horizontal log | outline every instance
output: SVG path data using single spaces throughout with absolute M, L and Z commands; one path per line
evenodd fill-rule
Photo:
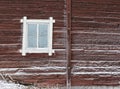
M 90 68 L 105 68 L 107 69 L 112 68 L 110 69 L 115 68 L 119 68 L 120 61 L 104 61 L 106 60 L 100 61 L 95 60 L 97 61 L 93 60 L 95 61 L 89 61 L 83 60 L 85 61 L 72 60 L 72 63 L 71 63 L 73 67 L 73 68 L 78 69 L 76 68 L 80 69 L 78 68 L 85 68 L 83 69 L 87 68 L 85 69 Z
M 99 4 L 95 2 L 91 3 L 87 2 L 85 3 L 79 2 L 81 3 L 73 3 L 72 5 L 72 9 L 78 11 L 76 10 L 81 11 L 86 11 L 86 13 L 89 8 L 89 11 L 101 11 L 110 12 L 112 8 L 112 11 L 117 12 L 118 11 L 120 7 L 118 3 L 117 4 L 113 3 L 112 4 L 106 3 L 108 4 L 103 4 L 99 3 Z M 80 7 L 82 8 L 79 8 Z
M 72 27 L 72 33 L 86 33 L 93 34 L 91 33 L 96 34 L 114 34 L 118 35 L 120 31 L 119 32 L 119 28 L 113 28 L 115 29 L 111 28 L 99 28 L 85 27 Z
M 1 61 L 0 64 L 0 68 L 24 68 L 28 67 L 41 66 L 42 67 L 43 65 L 43 67 L 52 65 L 50 66 L 62 66 L 60 67 L 65 66 L 66 66 L 66 63 L 64 62 L 53 62 L 48 60 L 44 61 L 33 61 L 35 60 L 31 61 L 27 61 L 23 60 L 24 61 L 19 61 L 15 60 L 17 61 Z
M 26 13 L 24 11 L 25 15 L 23 15 L 19 13 L 17 14 L 17 13 L 11 13 L 11 14 L 7 14 L 7 13 L 6 14 L 3 13 L 3 14 L 1 12 L 0 17 L 2 21 L 6 21 L 7 22 L 7 20 L 11 21 L 11 22 L 15 20 L 17 20 L 19 23 L 21 18 L 23 18 L 23 16 L 25 16 L 26 15 L 27 17 L 31 19 L 48 19 L 50 16 L 53 17 L 55 20 L 63 20 L 64 19 L 64 14 L 58 12 L 55 12 L 53 11 L 52 13 L 51 12 L 45 12 L 43 13 L 41 12 L 41 14 L 37 12 L 38 14 Z M 51 13 L 51 14 L 50 13 Z M 31 14 L 32 14 L 32 15 Z
M 72 2 L 75 3 L 81 3 L 79 2 L 84 3 L 89 3 L 93 4 L 91 3 L 96 4 L 105 4 L 106 6 L 106 2 L 108 4 L 119 4 L 120 1 L 118 0 L 112 1 L 114 0 L 100 0 L 102 1 L 96 0 L 97 1 L 92 0 L 88 1 L 90 0 L 76 0 Z
M 120 68 L 118 67 L 75 67 L 77 68 L 73 68 L 72 71 L 73 75 L 75 71 L 76 72 L 83 74 L 81 73 L 88 74 L 86 73 L 92 74 L 96 73 L 101 74 L 107 74 L 105 73 L 114 74 L 118 74 L 116 73 L 120 74 Z M 106 62 L 106 64 L 107 64 L 107 63 Z
M 80 22 L 76 22 L 72 23 L 72 26 L 75 27 L 85 27 L 98 28 L 117 28 L 118 26 L 118 24 L 112 23 L 99 22 L 91 21 L 82 21 Z
M 82 33 L 74 33 L 76 34 L 72 34 L 72 40 L 73 38 L 72 43 L 75 44 L 95 44 L 106 45 L 110 44 L 108 45 L 119 45 L 120 44 L 119 40 L 119 38 L 120 40 L 119 35 L 115 34 L 105 34 L 107 35 L 101 34 L 96 34 Z
M 94 22 L 98 23 L 96 22 L 100 23 L 102 22 L 105 23 L 118 23 L 119 25 L 120 19 L 116 17 L 103 17 L 105 16 L 101 17 L 96 17 L 90 16 L 86 17 L 88 16 L 76 17 L 78 16 L 73 16 L 72 21 L 75 22 L 83 22 L 81 21 L 88 22 L 86 21 L 91 22 L 89 21 L 96 23 Z M 120 14 L 120 13 L 116 13 L 116 14 Z M 114 15 L 115 13 L 116 12 L 113 13 Z M 111 13 L 112 14 L 112 11 Z M 106 12 L 106 14 L 107 14 L 107 13 Z M 109 14 L 110 14 L 110 13 L 109 13 Z
M 77 57 L 72 57 L 73 60 L 84 61 L 82 60 L 89 61 L 116 61 L 120 60 L 119 56 L 117 55 L 97 55 L 99 56 L 95 55 L 91 55 L 77 56 L 76 54 Z M 74 56 L 75 56 L 75 55 L 74 55 Z
M 106 50 L 104 51 L 109 50 L 114 50 L 112 51 L 116 50 L 120 50 L 120 46 L 118 45 L 101 45 L 97 44 L 99 45 L 91 44 L 72 44 L 72 50 L 78 50 L 76 49 L 85 50 Z
M 50 87 L 52 85 L 53 86 L 59 85 L 62 86 L 60 85 L 64 86 L 65 84 L 65 75 L 53 75 L 55 76 L 51 75 L 26 75 L 28 76 L 24 75 L 21 75 L 21 77 L 17 75 L 12 75 L 12 77 L 15 81 L 20 83 L 23 84 L 35 84 L 37 86 L 44 86 L 44 87 L 49 85 Z
M 118 76 L 120 75 L 91 75 L 93 74 L 89 75 L 88 74 L 84 75 L 73 75 L 72 78 L 72 84 L 75 85 L 90 85 L 88 86 L 93 85 L 112 85 L 110 86 L 115 85 L 119 85 L 119 80 Z
M 27 53 L 27 55 L 26 56 L 22 56 L 22 55 L 19 51 L 19 49 L 16 53 L 16 51 L 8 51 L 7 53 L 7 50 L 5 54 L 4 52 L 2 53 L 1 51 L 0 56 L 0 60 L 3 61 L 1 60 L 8 61 L 9 60 L 14 61 L 15 59 L 15 61 L 19 60 L 19 61 L 23 60 L 26 61 L 24 60 L 31 61 L 29 60 L 33 61 L 38 60 L 36 61 L 45 60 L 57 60 L 55 61 L 60 60 L 64 60 L 63 63 L 65 60 L 66 58 L 65 54 L 66 56 L 65 50 L 55 50 L 55 53 L 51 56 L 48 55 L 48 53 Z
M 33 66 L 25 68 L 0 68 L 0 73 L 2 73 L 6 75 L 11 74 L 9 75 L 16 74 L 21 73 L 19 74 L 23 73 L 27 75 L 28 74 L 29 75 L 31 73 L 36 74 L 34 73 L 38 74 L 36 73 L 40 74 L 41 73 L 47 73 L 45 74 L 50 73 L 52 74 L 53 72 L 53 75 L 56 71 L 56 74 L 60 72 L 65 72 L 66 68 L 62 66 L 63 67 L 59 66 L 45 66 L 47 67 L 43 66 L 45 67 L 39 66 L 40 67 L 35 66 L 31 67 Z

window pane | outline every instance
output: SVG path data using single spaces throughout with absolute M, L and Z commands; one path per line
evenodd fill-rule
M 29 48 L 33 48 L 37 47 L 37 24 L 28 24 L 28 46 Z
M 47 48 L 48 46 L 48 24 L 39 24 L 39 36 L 38 47 L 41 48 Z

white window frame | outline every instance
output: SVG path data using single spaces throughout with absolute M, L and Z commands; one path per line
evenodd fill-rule
M 22 56 L 26 56 L 26 53 L 48 53 L 49 56 L 52 56 L 52 53 L 56 52 L 52 49 L 53 34 L 53 23 L 55 23 L 55 19 L 54 21 L 53 17 L 49 17 L 49 19 L 27 19 L 26 15 L 25 17 L 24 15 L 23 19 L 20 20 L 21 23 L 23 23 L 23 29 L 22 27 L 23 31 L 22 34 L 23 32 L 22 39 L 22 49 L 20 51 L 22 54 Z M 48 23 L 49 27 L 48 25 L 48 47 L 46 48 L 31 48 L 27 47 L 28 42 L 27 35 L 28 32 L 26 31 L 29 30 L 27 27 L 28 24 L 32 24 L 30 23 L 37 23 L 35 24 L 44 23 Z

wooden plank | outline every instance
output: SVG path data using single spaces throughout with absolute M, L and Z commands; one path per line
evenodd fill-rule
M 34 75 L 12 75 L 12 77 L 15 81 L 20 83 L 23 84 L 35 84 L 37 86 L 41 86 L 39 87 L 44 86 L 42 87 L 49 86 L 54 86 L 58 85 L 63 86 L 65 85 L 65 75 L 36 75 L 32 74 Z
M 97 44 L 99 45 L 89 44 L 72 44 L 72 48 L 73 50 L 77 49 L 86 50 L 120 50 L 120 45 L 103 45 Z
M 120 78 L 116 76 L 120 76 L 118 75 L 113 75 L 115 76 L 111 75 L 113 76 L 109 75 L 99 75 L 101 74 L 96 75 L 88 74 L 90 75 L 86 74 L 85 74 L 83 75 L 74 75 L 71 77 L 75 80 L 72 80 L 73 87 L 74 86 L 78 85 L 81 86 L 79 85 L 83 86 L 87 86 L 88 84 L 88 86 L 95 85 L 102 86 L 100 85 L 104 86 L 102 85 L 107 86 L 109 86 L 107 85 L 112 86 L 119 85 Z
M 71 35 L 72 23 L 71 18 L 72 20 L 71 16 L 72 18 L 72 1 L 70 0 L 66 0 L 66 4 L 67 10 L 66 8 L 67 20 L 67 46 L 66 44 L 67 50 L 67 73 L 66 77 L 67 89 L 71 89 L 71 57 L 72 59 L 71 54 L 71 38 L 72 40 Z
M 119 68 L 120 60 L 118 61 L 103 61 L 105 60 L 101 61 L 96 61 L 98 60 L 94 61 L 89 61 L 83 60 L 85 61 L 79 60 L 81 61 L 77 60 L 72 60 L 72 67 L 74 64 L 74 68 L 78 68 L 76 67 L 80 68 L 78 67 L 83 68 L 88 68 L 86 67 L 91 68 L 99 68 L 97 67 L 102 68 L 113 68 L 111 67 L 115 68 Z
M 106 2 L 108 4 L 119 4 L 120 2 L 119 0 L 114 0 L 116 1 L 110 0 L 100 0 L 102 1 L 98 0 L 74 0 L 73 3 L 80 3 L 78 2 L 85 3 L 90 3 L 97 4 L 95 3 L 100 4 L 105 4 L 106 6 Z
M 120 60 L 120 54 L 119 50 L 76 50 L 72 51 L 72 59 L 75 60 L 81 61 L 79 60 L 84 61 L 107 61 L 105 62 L 111 61 L 115 61 L 115 62 Z
M 93 44 L 108 45 L 119 45 L 120 44 L 120 40 L 118 39 L 120 39 L 120 35 L 118 34 L 103 34 L 89 33 L 73 33 L 72 36 L 72 40 L 73 38 L 72 43 L 77 44 Z
M 24 61 L 1 61 L 0 64 L 0 68 L 22 68 L 31 67 L 35 67 L 33 66 L 39 67 L 52 66 L 65 67 L 66 63 L 64 62 L 52 62 L 54 61 L 50 62 L 48 61 L 50 60 L 44 61 L 28 61 L 22 60 Z

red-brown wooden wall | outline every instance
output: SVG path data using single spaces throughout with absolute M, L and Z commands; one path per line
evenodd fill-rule
M 66 69 L 65 46 L 66 43 L 65 38 L 65 24 L 64 26 L 65 20 L 65 16 L 64 12 L 65 8 L 64 4 L 65 5 L 63 0 L 0 0 L 0 47 L 0 68 L 4 68 L 5 69 L 1 69 L 0 72 L 3 74 L 11 75 L 12 76 L 14 80 L 18 81 L 21 83 L 37 83 L 42 85 L 45 84 L 65 84 L 65 73 Z M 31 19 L 48 19 L 51 15 L 56 21 L 56 23 L 54 25 L 54 37 L 53 48 L 56 49 L 57 49 L 53 55 L 54 56 L 49 57 L 48 54 L 27 54 L 27 56 L 23 57 L 19 51 L 21 49 L 22 37 L 22 32 L 20 20 L 23 16 L 26 16 Z M 7 71 L 6 68 L 9 68 Z
M 66 20 L 67 22 L 66 9 L 66 0 L 0 0 L 0 73 L 12 76 L 14 80 L 18 81 L 22 83 L 32 83 L 43 85 L 50 84 L 48 85 L 56 84 L 65 85 L 66 81 L 66 69 L 67 55 L 66 51 L 67 37 Z M 120 77 L 120 24 L 120 1 L 118 0 L 72 0 L 72 32 L 71 30 L 72 36 L 72 50 L 71 48 L 72 54 L 71 66 L 72 68 L 71 73 L 72 81 L 72 85 L 119 85 Z M 52 16 L 56 21 L 54 28 L 53 47 L 56 53 L 49 57 L 48 54 L 28 54 L 23 57 L 19 51 L 21 49 L 22 37 L 22 32 L 20 20 L 24 15 L 31 19 L 46 19 Z
M 72 83 L 74 85 L 116 85 L 118 84 L 119 86 L 120 76 L 120 29 L 120 0 L 72 0 L 72 49 L 73 47 L 72 54 L 72 61 L 73 65 L 72 74 L 73 72 Z M 78 74 L 79 75 L 74 75 L 74 74 Z

